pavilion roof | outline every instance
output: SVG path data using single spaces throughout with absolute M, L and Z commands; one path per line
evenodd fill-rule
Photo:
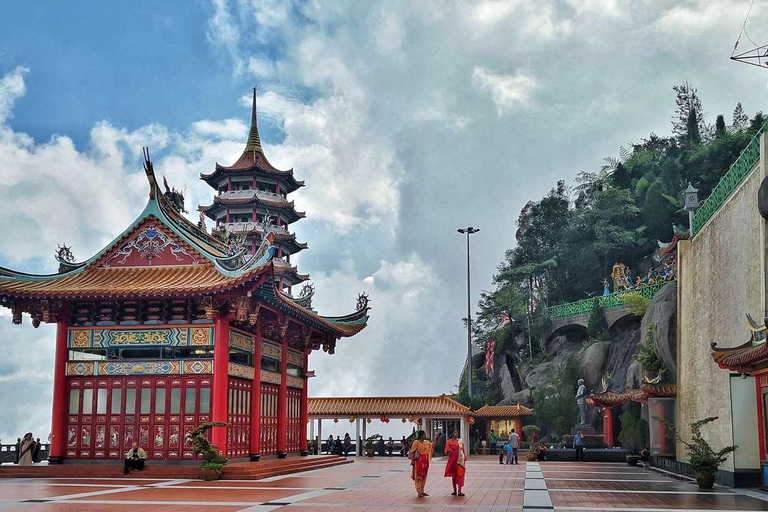
M 308 414 L 318 416 L 405 416 L 444 415 L 448 416 L 463 415 L 474 415 L 469 408 L 444 395 L 438 396 L 382 397 L 346 397 L 308 398 Z
M 199 210 L 204 212 L 210 218 L 215 219 L 215 213 L 221 207 L 245 205 L 260 205 L 270 209 L 275 209 L 287 215 L 289 222 L 293 222 L 307 216 L 305 212 L 296 212 L 293 201 L 272 201 L 255 196 L 251 198 L 230 198 L 214 196 L 212 204 L 205 206 L 198 206 Z
M 251 124 L 247 141 L 243 152 L 236 162 L 230 166 L 222 166 L 217 163 L 214 172 L 209 174 L 201 174 L 200 178 L 216 188 L 215 182 L 220 177 L 227 174 L 248 173 L 252 172 L 261 173 L 272 176 L 280 180 L 285 186 L 287 192 L 292 192 L 304 185 L 304 181 L 297 181 L 293 175 L 293 169 L 285 170 L 280 170 L 274 167 L 267 159 L 261 145 L 258 129 L 256 95 L 256 90 L 254 87 L 253 94 Z
M 275 265 L 273 259 L 276 252 L 273 233 L 267 235 L 254 255 L 246 258 L 243 249 L 226 245 L 186 219 L 173 204 L 170 191 L 163 194 L 159 189 L 151 162 L 146 154 L 145 169 L 149 184 L 149 200 L 144 210 L 124 232 L 87 261 L 76 263 L 59 260 L 62 264 L 58 273 L 47 275 L 28 274 L 0 267 L 0 305 L 32 307 L 29 301 L 53 299 L 86 299 L 200 296 L 230 290 L 236 292 L 237 296 L 254 295 L 277 309 L 301 318 L 318 329 L 336 336 L 351 336 L 366 327 L 369 309 L 367 297 L 360 296 L 356 312 L 340 317 L 323 317 L 278 292 L 274 280 L 275 272 L 287 270 Z M 287 272 L 295 272 L 295 268 L 288 268 Z
M 532 416 L 534 410 L 519 404 L 514 404 L 512 405 L 497 405 L 491 406 L 487 405 L 475 411 L 475 416 L 483 418 L 511 418 Z
M 676 396 L 677 389 L 676 384 L 664 383 L 665 384 L 658 383 L 660 384 L 644 384 L 642 387 L 643 395 L 647 398 L 670 398 Z

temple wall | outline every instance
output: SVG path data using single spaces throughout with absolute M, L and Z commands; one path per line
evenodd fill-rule
M 715 342 L 721 347 L 732 347 L 743 343 L 750 337 L 745 324 L 745 313 L 749 313 L 760 322 L 765 312 L 765 222 L 759 214 L 757 204 L 758 189 L 765 173 L 765 151 L 761 156 L 762 165 L 758 165 L 693 239 L 679 244 L 678 303 L 678 381 L 676 420 L 679 431 L 688 435 L 690 423 L 711 416 L 720 416 L 719 420 L 705 427 L 704 435 L 716 450 L 734 443 L 734 435 L 731 414 L 732 409 L 730 372 L 719 368 L 712 358 L 710 343 Z M 678 443 L 676 451 L 678 460 L 688 461 L 683 445 Z M 731 456 L 721 470 L 734 472 L 734 460 Z M 744 464 L 752 465 L 751 460 L 742 458 L 736 469 L 748 469 Z

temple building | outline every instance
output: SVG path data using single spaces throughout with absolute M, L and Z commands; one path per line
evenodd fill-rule
M 261 219 L 259 227 L 245 236 L 228 236 L 220 230 L 208 233 L 203 222 L 196 225 L 184 216 L 184 198 L 177 190 L 159 187 L 147 150 L 144 165 L 149 187 L 146 207 L 124 232 L 88 260 L 76 263 L 68 246 L 57 250 L 58 273 L 38 276 L 0 267 L 0 305 L 11 308 L 13 324 L 22 324 L 23 313 L 31 316 L 33 327 L 43 322 L 57 324 L 50 462 L 120 459 L 135 440 L 153 460 L 195 460 L 185 435 L 206 421 L 228 422 L 228 427 L 213 428 L 210 440 L 231 460 L 255 460 L 267 456 L 307 453 L 307 394 L 308 356 L 313 349 L 333 353 L 338 339 L 356 334 L 366 326 L 369 308 L 367 296 L 359 295 L 355 312 L 341 317 L 322 317 L 311 308 L 312 289 L 295 299 L 280 289 L 300 281 L 283 259 L 304 246 L 287 234 L 286 225 L 299 217 L 283 196 L 301 185 L 290 172 L 277 171 L 268 164 L 259 143 L 254 104 L 253 121 L 246 149 L 234 167 L 218 167 L 206 180 L 221 190 L 245 192 L 241 178 L 246 176 L 255 191 L 246 202 L 253 218 L 275 211 L 275 226 Z M 221 227 L 243 219 L 229 196 L 223 196 L 208 210 Z M 263 189 L 283 199 L 263 200 Z
M 293 170 L 277 170 L 267 159 L 262 149 L 257 122 L 256 91 L 254 87 L 250 131 L 244 151 L 237 161 L 231 166 L 216 165 L 214 172 L 210 174 L 201 174 L 200 178 L 217 191 L 212 204 L 198 207 L 200 212 L 215 222 L 215 230 L 222 230 L 231 236 L 242 238 L 248 251 L 253 255 L 267 234 L 274 234 L 277 252 L 273 261 L 278 289 L 287 289 L 308 279 L 308 275 L 298 273 L 297 268 L 291 264 L 291 255 L 307 248 L 307 244 L 298 242 L 295 235 L 289 231 L 289 225 L 305 216 L 305 212 L 297 212 L 292 201 L 287 200 L 287 195 L 303 186 L 305 182 L 294 179 Z

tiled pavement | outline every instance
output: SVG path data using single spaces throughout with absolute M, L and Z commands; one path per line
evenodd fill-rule
M 132 510 L 150 510 L 154 512 L 173 512 L 182 510 L 263 512 L 281 509 L 285 512 L 319 512 L 342 511 L 369 512 L 417 512 L 575 511 L 662 511 L 685 510 L 708 511 L 768 511 L 768 494 L 764 501 L 727 488 L 717 488 L 709 492 L 700 492 L 693 483 L 674 480 L 654 471 L 618 464 L 594 463 L 525 463 L 515 466 L 500 465 L 493 457 L 471 457 L 467 468 L 466 497 L 451 497 L 450 480 L 443 477 L 444 459 L 434 459 L 427 485 L 428 498 L 418 498 L 409 476 L 409 467 L 405 458 L 357 459 L 354 464 L 255 481 L 221 481 L 208 483 L 194 480 L 155 480 L 135 478 L 107 479 L 0 479 L 0 510 L 101 512 Z

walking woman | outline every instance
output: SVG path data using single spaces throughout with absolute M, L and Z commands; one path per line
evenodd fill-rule
M 445 470 L 445 477 L 451 477 L 453 489 L 452 496 L 466 496 L 462 492 L 462 488 L 464 484 L 465 469 L 467 457 L 463 442 L 459 437 L 459 432 L 454 429 L 451 437 L 446 443 L 444 452 L 448 455 L 448 459 Z
M 424 497 L 429 495 L 424 491 L 429 469 L 430 461 L 434 451 L 434 447 L 441 434 L 437 432 L 432 442 L 426 440 L 426 435 L 425 431 L 421 430 L 417 434 L 417 439 L 413 441 L 409 452 L 409 456 L 412 466 L 411 477 L 414 481 L 416 490 L 419 497 Z

